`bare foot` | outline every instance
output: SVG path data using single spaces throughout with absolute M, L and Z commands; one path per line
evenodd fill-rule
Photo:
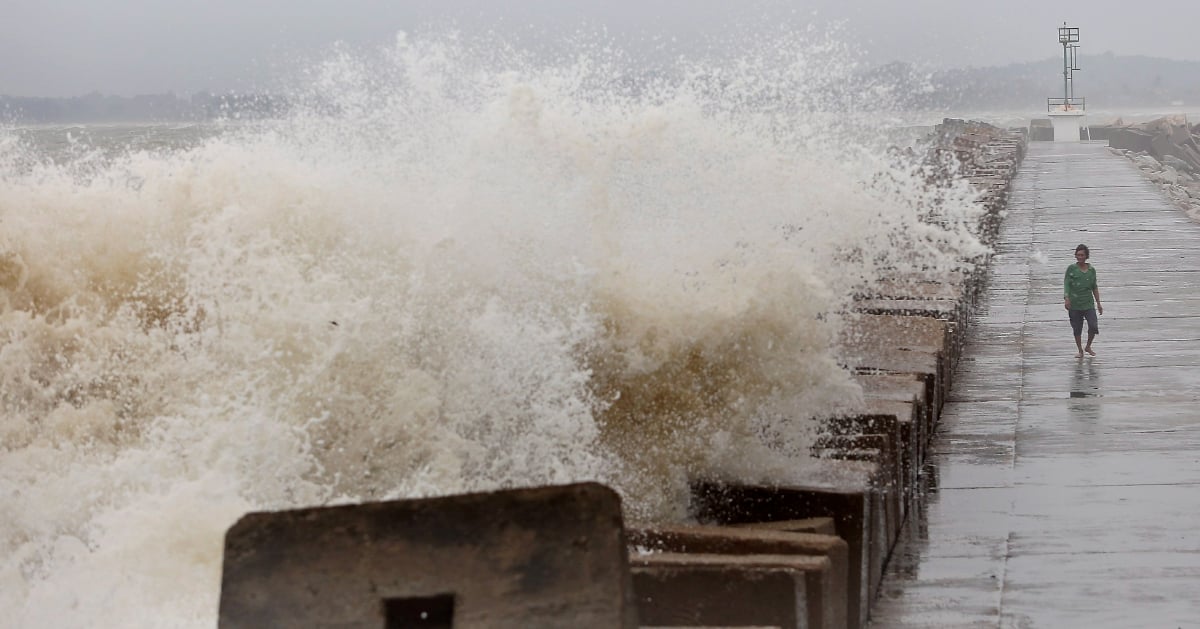
M 1093 350 L 1089 347 L 1090 348 L 1085 348 L 1085 352 L 1089 355 L 1091 356 L 1095 356 L 1096 354 L 1094 350 Z
M 1074 356 L 1077 358 L 1082 358 L 1083 356 L 1083 352 L 1079 352 Z

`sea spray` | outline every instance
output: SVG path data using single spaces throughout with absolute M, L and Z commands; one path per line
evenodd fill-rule
M 981 249 L 968 229 L 975 212 L 964 189 L 931 189 L 917 171 L 867 146 L 841 47 L 828 39 L 775 34 L 722 61 L 685 60 L 641 76 L 602 42 L 584 45 L 567 61 L 549 63 L 490 39 L 468 45 L 455 37 L 403 37 L 382 52 L 335 51 L 294 94 L 295 110 L 283 120 L 206 126 L 172 149 L 89 150 L 86 142 L 47 160 L 23 130 L 0 131 L 0 396 L 0 610 L 18 626 L 213 626 L 224 528 L 246 511 L 584 480 L 604 481 L 621 491 L 631 520 L 682 518 L 688 477 L 711 475 L 754 480 L 803 469 L 815 417 L 853 408 L 860 394 L 831 352 L 843 312 L 858 289 L 897 270 L 956 268 Z

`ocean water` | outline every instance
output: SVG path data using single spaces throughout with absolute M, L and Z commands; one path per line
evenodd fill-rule
M 956 269 L 984 250 L 968 228 L 977 215 L 966 187 L 931 190 L 913 165 L 892 158 L 878 145 L 886 111 L 856 112 L 861 94 L 840 91 L 853 60 L 838 42 L 811 33 L 765 36 L 732 58 L 680 60 L 660 75 L 632 80 L 619 52 L 593 42 L 569 59 L 539 60 L 496 42 L 466 44 L 452 36 L 399 37 L 393 47 L 367 52 L 341 51 L 310 68 L 294 95 L 303 105 L 285 119 L 195 125 L 0 129 L 0 615 L 14 627 L 214 627 L 224 530 L 248 511 L 597 479 L 619 489 L 631 521 L 685 518 L 687 478 L 701 474 L 750 480 L 803 475 L 815 418 L 854 409 L 861 396 L 831 347 L 855 290 L 898 271 Z

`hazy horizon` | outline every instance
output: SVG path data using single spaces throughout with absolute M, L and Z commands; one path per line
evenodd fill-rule
M 1061 54 L 1055 31 L 1064 21 L 1082 30 L 1081 54 L 1135 55 L 1200 62 L 1189 28 L 1200 20 L 1200 3 L 1172 9 L 1169 21 L 1157 12 L 1128 10 L 1128 4 L 1105 0 L 1090 3 L 1085 13 L 1029 18 L 1046 13 L 1043 4 L 1017 0 L 1005 4 L 1004 10 L 984 12 L 951 0 L 930 0 L 911 7 L 875 0 L 853 2 L 753 0 L 736 6 L 712 0 L 654 0 L 603 2 L 580 0 L 526 0 L 499 7 L 481 0 L 413 0 L 402 3 L 362 0 L 339 2 L 263 0 L 157 3 L 135 0 L 13 1 L 0 28 L 0 56 L 10 61 L 0 66 L 0 94 L 22 97 L 71 97 L 96 92 L 115 95 L 243 91 L 269 91 L 328 55 L 339 45 L 356 49 L 380 49 L 393 45 L 398 33 L 457 32 L 465 39 L 486 35 L 524 48 L 545 49 L 550 54 L 570 53 L 573 41 L 605 41 L 641 62 L 667 61 L 680 55 L 733 53 L 764 29 L 815 29 L 851 48 L 863 63 L 876 66 L 899 60 L 930 69 L 997 66 L 1048 59 Z

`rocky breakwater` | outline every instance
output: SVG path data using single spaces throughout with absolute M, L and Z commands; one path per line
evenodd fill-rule
M 592 484 L 543 487 L 456 496 L 247 515 L 227 533 L 220 617 L 220 627 L 294 626 L 621 627 L 773 626 L 836 629 L 865 627 L 886 565 L 906 520 L 920 527 L 924 459 L 955 370 L 970 309 L 982 286 L 987 254 L 951 268 L 895 270 L 857 298 L 840 344 L 839 358 L 861 383 L 866 403 L 855 415 L 826 418 L 801 473 L 785 481 L 750 484 L 715 478 L 693 478 L 689 521 L 632 527 L 624 524 L 619 497 L 609 488 Z M 993 242 L 1025 144 L 1025 135 L 974 122 L 945 120 L 921 150 L 895 152 L 921 173 L 927 186 L 970 193 L 979 207 L 975 232 L 986 243 Z M 947 220 L 930 206 L 926 221 Z
M 1109 147 L 1116 153 L 1128 157 L 1152 181 L 1158 184 L 1169 199 L 1188 214 L 1193 220 L 1200 221 L 1200 125 L 1189 125 L 1185 117 L 1171 116 L 1136 125 L 1118 127 L 1109 136 Z

